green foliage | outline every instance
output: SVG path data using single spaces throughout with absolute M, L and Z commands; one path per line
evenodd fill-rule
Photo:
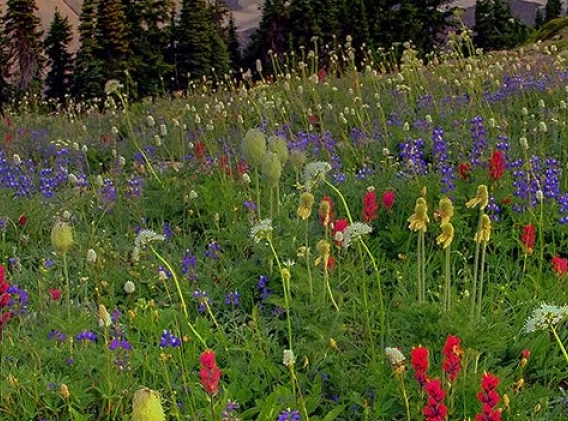
M 545 7 L 545 17 L 544 21 L 545 23 L 557 18 L 561 17 L 562 13 L 563 5 L 561 0 L 547 0 Z
M 99 0 L 97 8 L 96 33 L 95 39 L 98 45 L 96 58 L 104 63 L 103 73 L 105 80 L 112 79 L 124 80 L 124 71 L 128 69 L 126 61 L 130 47 L 129 45 L 128 22 L 126 18 L 125 8 L 121 0 Z
M 539 30 L 534 33 L 528 38 L 527 43 L 533 43 L 539 40 L 542 41 L 550 40 L 565 28 L 568 26 L 568 18 L 558 18 L 550 21 L 543 25 Z
M 58 103 L 64 105 L 67 101 L 67 96 L 70 92 L 72 68 L 72 55 L 68 50 L 69 44 L 72 38 L 71 27 L 67 17 L 63 17 L 57 9 L 44 42 L 44 48 L 48 59 L 47 64 L 49 67 L 45 82 L 46 86 L 46 97 L 54 100 Z

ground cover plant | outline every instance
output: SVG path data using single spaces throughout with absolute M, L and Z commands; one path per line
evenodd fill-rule
M 340 77 L 320 69 L 317 56 L 306 54 L 305 62 L 284 68 L 273 82 L 248 87 L 226 84 L 213 94 L 208 84 L 182 98 L 133 104 L 128 99 L 128 88 L 109 80 L 103 112 L 95 108 L 48 117 L 23 111 L 4 115 L 0 123 L 0 258 L 0 419 L 5 420 L 419 420 L 546 420 L 566 417 L 566 340 L 568 252 L 568 188 L 566 175 L 567 89 L 566 53 L 548 43 L 509 52 L 463 54 L 455 47 L 423 64 L 409 43 L 399 68 L 370 54 Z

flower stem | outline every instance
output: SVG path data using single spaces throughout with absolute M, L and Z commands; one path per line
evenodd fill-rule
M 181 304 L 182 310 L 186 319 L 188 326 L 194 335 L 195 335 L 205 348 L 207 348 L 207 345 L 205 341 L 202 337 L 197 331 L 193 325 L 189 320 L 189 316 L 186 303 L 183 294 L 179 280 L 175 271 L 166 259 L 164 259 L 151 245 L 150 247 L 155 256 L 165 265 L 172 275 Z
M 446 312 L 450 310 L 451 304 L 451 262 L 450 260 L 451 256 L 450 249 L 451 245 L 448 245 L 445 250 L 445 280 L 444 295 L 443 310 Z
M 557 342 L 566 361 L 568 364 L 568 353 L 558 334 L 558 333 L 554 325 L 550 325 L 551 329 L 556 341 Z
M 63 268 L 66 285 L 66 293 L 67 315 L 67 320 L 70 321 L 71 319 L 71 309 L 70 290 L 70 286 L 68 270 L 67 255 L 66 251 L 62 253 L 63 264 Z
M 487 243 L 483 241 L 481 256 L 481 262 L 480 273 L 478 293 L 477 304 L 477 317 L 481 317 L 482 303 L 483 285 L 484 281 L 485 267 L 485 259 L 486 255 Z

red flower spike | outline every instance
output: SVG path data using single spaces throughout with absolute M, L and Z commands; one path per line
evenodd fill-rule
M 335 240 L 335 244 L 338 246 L 342 244 L 342 239 L 343 234 L 349 225 L 347 220 L 345 219 L 338 219 L 338 220 L 332 223 L 332 230 L 331 234 L 333 239 Z
M 56 301 L 60 299 L 62 293 L 61 289 L 51 289 L 50 288 L 49 293 L 51 300 Z
M 382 196 L 382 202 L 383 208 L 384 206 L 387 211 L 389 211 L 393 208 L 395 201 L 395 193 L 392 191 L 385 191 Z
M 415 372 L 414 378 L 418 381 L 421 387 L 424 387 L 428 383 L 429 379 L 426 372 L 427 372 L 429 365 L 428 357 L 429 353 L 428 349 L 420 346 L 412 349 L 410 353 L 411 359 L 411 364 Z
M 499 385 L 500 381 L 498 377 L 490 373 L 485 373 L 482 378 L 481 385 L 482 391 L 477 394 L 477 399 L 482 405 L 481 413 L 478 413 L 475 417 L 475 421 L 501 421 L 501 410 L 497 409 L 496 407 L 500 400 L 500 396 L 495 389 Z
M 528 224 L 523 227 L 521 238 L 521 240 L 525 254 L 532 254 L 533 252 L 535 241 L 535 229 L 532 224 Z
M 219 389 L 219 381 L 221 376 L 221 372 L 215 361 L 215 354 L 213 350 L 207 350 L 202 353 L 200 358 L 200 362 L 201 366 L 200 375 L 201 383 L 204 389 L 208 394 L 213 395 L 217 394 Z
M 19 216 L 18 221 L 17 221 L 19 225 L 23 227 L 24 226 L 27 224 L 28 218 L 25 214 L 23 214 Z
M 459 165 L 458 169 L 459 175 L 461 180 L 464 181 L 468 180 L 471 174 L 471 168 L 469 163 L 463 163 Z
M 442 368 L 448 377 L 448 381 L 452 382 L 455 380 L 461 370 L 461 356 L 463 355 L 463 351 L 460 345 L 460 339 L 455 336 L 449 335 L 447 338 L 444 346 L 442 352 L 444 356 L 442 363 Z
M 373 191 L 367 191 L 363 199 L 363 205 L 362 218 L 365 223 L 369 223 L 370 222 L 378 217 L 377 212 L 379 208 L 376 197 L 376 193 Z
M 10 300 L 11 296 L 7 292 L 10 286 L 6 278 L 6 274 L 4 266 L 0 264 L 0 339 L 1 339 L 3 327 L 5 326 L 13 314 L 9 311 L 4 311 L 8 304 Z
M 489 177 L 492 182 L 497 181 L 501 179 L 505 171 L 505 158 L 503 152 L 499 150 L 493 151 L 492 156 L 489 162 Z
M 552 268 L 555 273 L 557 273 L 557 275 L 562 276 L 566 275 L 567 272 L 568 274 L 568 261 L 567 259 L 556 256 L 555 255 L 552 259 Z
M 205 144 L 202 142 L 197 142 L 194 146 L 194 155 L 197 159 L 201 159 L 204 158 L 206 152 L 205 148 Z
M 429 380 L 425 387 L 425 391 L 428 396 L 427 403 L 423 410 L 423 414 L 426 416 L 425 421 L 445 421 L 448 411 L 447 407 L 443 401 L 447 393 L 441 388 L 441 383 L 439 379 Z

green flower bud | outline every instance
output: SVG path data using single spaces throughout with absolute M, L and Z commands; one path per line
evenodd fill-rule
M 135 392 L 133 399 L 132 421 L 165 421 L 165 415 L 162 406 L 160 394 L 156 391 L 146 388 L 142 388 Z
M 277 154 L 272 152 L 266 152 L 266 153 L 262 161 L 261 172 L 263 178 L 267 185 L 271 187 L 276 187 L 278 183 L 282 173 L 282 164 Z
M 52 229 L 51 234 L 51 242 L 53 247 L 57 253 L 63 254 L 67 252 L 73 243 L 73 235 L 71 226 L 67 222 L 63 222 L 59 221 L 61 222 L 56 222 Z
M 277 136 L 269 137 L 268 150 L 277 154 L 283 166 L 289 158 L 289 152 L 286 139 L 282 137 Z
M 258 167 L 261 163 L 264 156 L 266 152 L 266 138 L 263 132 L 257 129 L 249 129 L 246 134 L 243 140 L 242 145 L 242 152 L 246 161 L 253 167 Z
M 295 150 L 292 150 L 289 156 L 290 162 L 293 168 L 297 171 L 298 171 L 303 168 L 304 165 L 307 159 L 306 154 L 305 152 L 298 149 L 293 149 Z

